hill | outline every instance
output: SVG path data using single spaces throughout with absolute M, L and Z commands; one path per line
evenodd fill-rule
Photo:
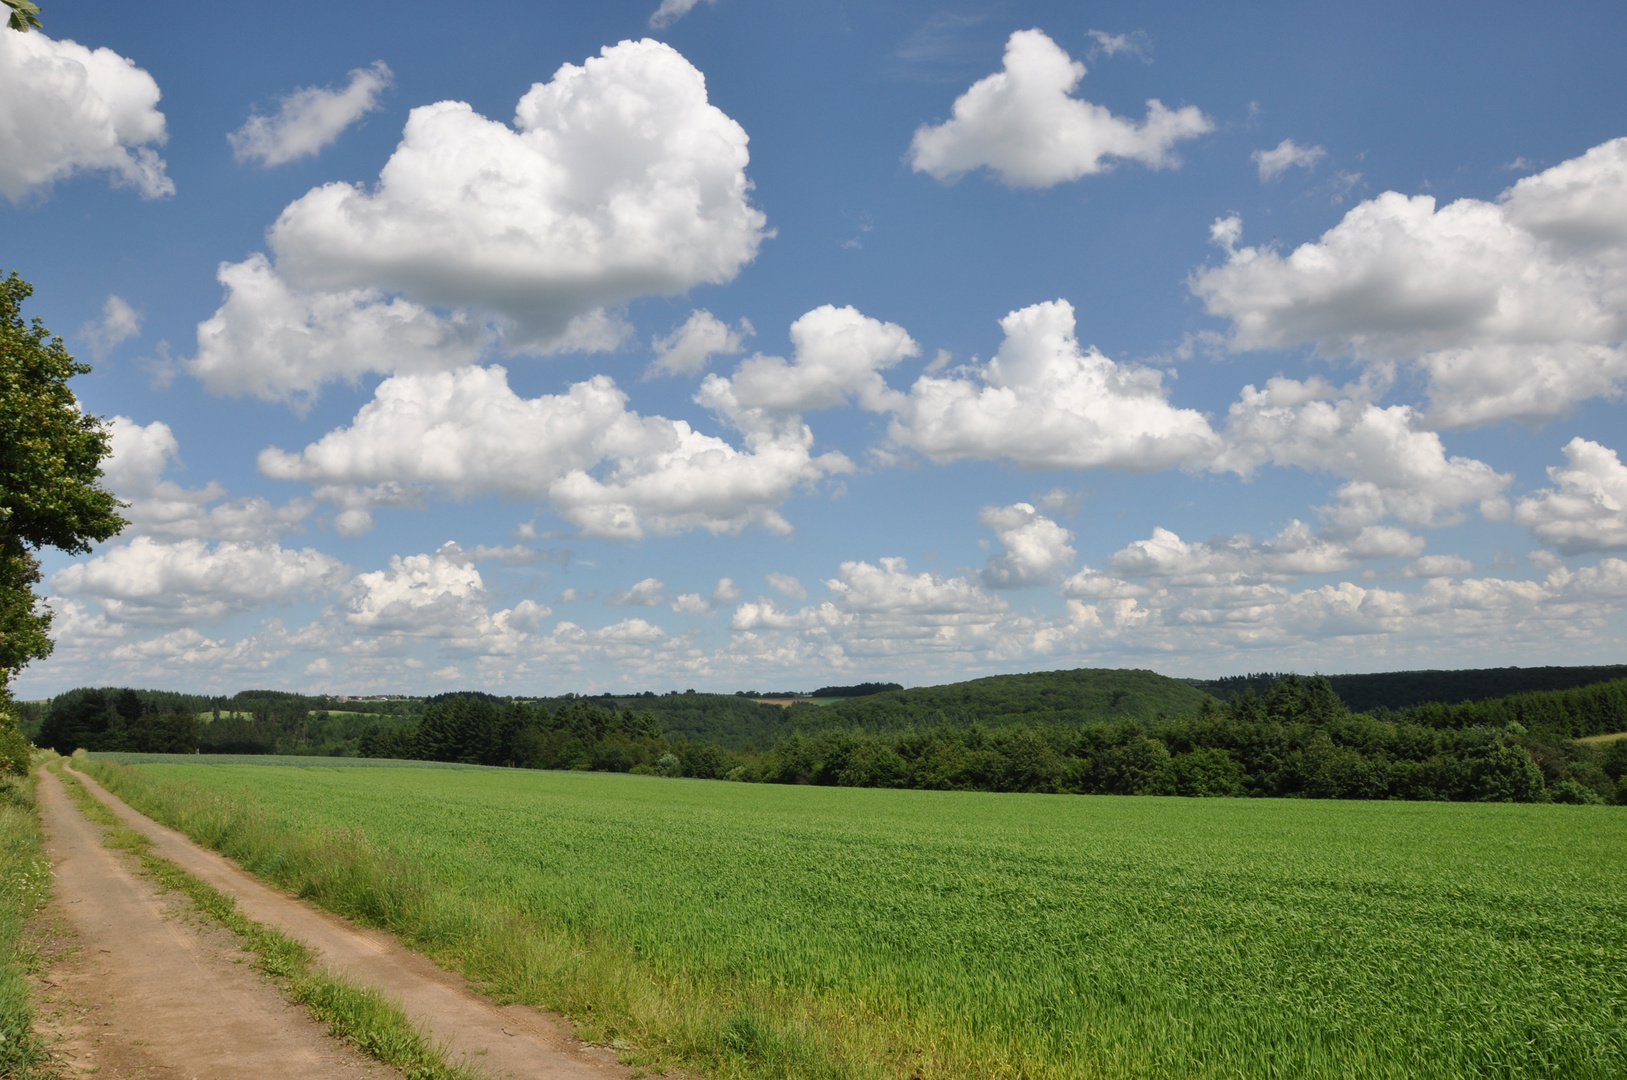
M 1151 721 L 1161 714 L 1171 716 L 1195 713 L 1210 695 L 1184 681 L 1137 669 L 1077 669 L 990 677 L 965 682 L 881 693 L 840 701 L 823 708 L 794 707 L 787 711 L 787 728 L 804 732 L 844 728 L 881 732 L 916 727 L 1028 724 L 1037 725 L 1099 723 L 1127 719 Z
M 1328 682 L 1352 712 L 1371 712 L 1377 709 L 1401 710 L 1412 706 L 1434 703 L 1450 705 L 1512 695 L 1572 689 L 1627 677 L 1627 665 L 1597 666 L 1402 671 L 1327 676 Z M 1227 701 L 1250 689 L 1262 696 L 1284 675 L 1280 673 L 1261 673 L 1210 680 L 1191 680 L 1194 687 Z

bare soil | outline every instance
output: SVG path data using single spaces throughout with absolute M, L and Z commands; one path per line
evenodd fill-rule
M 47 852 L 56 873 L 54 909 L 46 914 L 46 925 L 60 928 L 49 943 L 58 960 L 38 980 L 42 992 L 36 1015 L 66 1075 L 112 1080 L 155 1077 L 202 1078 L 272 1077 L 377 1080 L 402 1076 L 327 1035 L 325 1028 L 282 997 L 270 981 L 253 969 L 229 933 L 193 915 L 185 899 L 165 893 L 135 873 L 133 859 L 100 844 L 100 827 L 85 820 L 69 802 L 59 779 L 43 771 L 37 789 L 45 828 Z
M 469 988 L 464 977 L 444 970 L 384 933 L 361 927 L 274 889 L 225 858 L 138 813 L 81 773 L 80 778 L 125 824 L 151 838 L 156 851 L 196 877 L 233 896 L 244 915 L 286 933 L 310 947 L 322 963 L 360 983 L 374 986 L 401 1004 L 411 1019 L 426 1026 L 433 1038 L 449 1048 L 452 1059 L 496 1080 L 628 1080 L 630 1073 L 612 1049 L 581 1044 L 564 1018 L 521 1005 L 500 1006 Z M 97 842 L 94 831 L 70 806 L 54 776 L 41 783 L 41 805 L 51 832 L 69 831 L 52 823 L 70 814 L 107 865 L 121 862 Z M 117 885 L 107 875 L 71 884 L 58 868 L 58 904 L 115 892 Z M 172 947 L 157 942 L 143 949 L 125 948 L 133 967 L 161 971 L 171 965 Z M 361 1076 L 337 1067 L 302 1073 L 279 1067 L 267 1071 L 193 1072 L 187 1076 Z M 217 1040 L 222 1010 L 204 993 L 197 1008 L 211 1019 L 187 1028 L 193 1040 Z M 89 962 L 95 946 L 82 936 L 80 958 Z M 151 893 L 151 887 L 125 870 L 125 877 Z M 376 1076 L 400 1075 L 375 1064 Z M 232 965 L 236 971 L 258 979 L 245 965 Z M 149 1039 L 156 1046 L 167 1046 L 167 1036 Z M 181 1076 L 179 1071 L 132 1074 Z M 260 978 L 267 994 L 276 992 Z M 137 1023 L 131 1031 L 148 1030 Z M 232 1054 L 245 1053 L 233 1044 Z

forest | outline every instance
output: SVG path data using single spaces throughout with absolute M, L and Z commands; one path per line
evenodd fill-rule
M 1189 683 L 1143 671 L 1083 670 L 999 677 L 913 690 L 864 688 L 861 695 L 781 708 L 738 695 L 683 693 L 517 700 L 476 691 L 365 702 L 251 690 L 226 699 L 112 688 L 75 690 L 55 698 L 39 715 L 36 742 L 69 754 L 76 747 L 106 751 L 357 756 L 541 769 L 571 769 L 776 783 L 983 791 L 1593 803 L 1627 801 L 1627 739 L 1592 744 L 1576 740 L 1627 731 L 1627 679 L 1469 701 L 1353 711 L 1326 676 L 1258 675 L 1223 700 Z

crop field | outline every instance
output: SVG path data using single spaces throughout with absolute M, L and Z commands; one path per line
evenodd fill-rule
M 711 1075 L 822 1077 L 1620 1077 L 1627 1074 L 1627 810 L 1587 806 L 1073 797 L 764 786 L 582 773 L 147 763 L 125 770 L 96 761 L 87 767 L 137 804 L 316 901 L 391 928 L 500 996 L 566 1010 L 594 1037 L 644 1048 L 643 1062 L 686 1064 Z M 321 845 L 370 854 L 341 875 L 320 855 Z

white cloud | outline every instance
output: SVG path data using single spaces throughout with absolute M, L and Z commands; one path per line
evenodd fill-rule
M 1578 436 L 1563 448 L 1568 465 L 1548 467 L 1547 474 L 1556 487 L 1541 489 L 1520 499 L 1513 511 L 1514 520 L 1529 527 L 1538 538 L 1567 554 L 1627 548 L 1627 467 L 1622 464 L 1616 451 Z
M 315 154 L 336 140 L 343 131 L 367 113 L 379 109 L 379 97 L 393 82 L 393 74 L 381 59 L 368 67 L 351 70 L 349 83 L 341 89 L 311 87 L 298 89 L 282 98 L 275 116 L 251 115 L 240 129 L 227 136 L 238 161 L 258 161 L 262 166 L 270 167 Z
M 78 332 L 86 341 L 93 356 L 102 361 L 118 344 L 138 335 L 143 321 L 142 315 L 117 295 L 109 295 L 104 304 L 102 319 L 85 323 Z
M 1421 419 L 1409 405 L 1381 407 L 1350 396 L 1332 401 L 1333 389 L 1315 380 L 1304 383 L 1279 377 L 1269 380 L 1264 391 L 1247 385 L 1230 409 L 1224 433 L 1227 447 L 1210 466 L 1247 477 L 1265 463 L 1333 474 L 1348 481 L 1335 492 L 1336 504 L 1325 512 L 1329 522 L 1348 533 L 1390 515 L 1415 525 L 1442 525 L 1458 520 L 1460 507 L 1473 502 L 1489 517 L 1506 513 L 1501 494 L 1513 478 L 1475 459 L 1447 455 L 1439 434 L 1424 427 Z
M 1423 540 L 1395 527 L 1368 526 L 1345 542 L 1314 534 L 1307 524 L 1295 519 L 1272 539 L 1257 543 L 1246 534 L 1217 538 L 1205 543 L 1183 541 L 1177 533 L 1158 526 L 1149 539 L 1133 542 L 1110 557 L 1114 573 L 1130 579 L 1154 577 L 1182 586 L 1234 585 L 1292 581 L 1300 576 L 1339 573 L 1374 558 L 1408 558 L 1418 555 L 1424 547 Z M 1116 595 L 1127 591 L 1106 586 L 1097 573 L 1087 568 L 1064 583 L 1064 596 Z
M 302 595 L 326 593 L 338 584 L 344 564 L 313 549 L 290 550 L 273 543 L 220 542 L 212 547 L 200 538 L 166 542 L 139 535 L 126 544 L 112 547 L 89 559 L 66 566 L 51 576 L 52 588 L 65 594 L 95 596 L 110 616 L 133 621 L 177 623 L 221 618 L 269 603 L 290 604 Z
M 471 558 L 456 542 L 448 542 L 432 553 L 391 557 L 386 569 L 358 574 L 344 586 L 341 609 L 344 628 L 324 626 L 317 633 L 347 650 L 364 652 L 376 646 L 354 636 L 358 630 L 382 640 L 431 639 L 448 648 L 497 655 L 511 655 L 523 649 L 544 618 L 552 613 L 547 606 L 528 599 L 494 613 L 488 610 L 489 593 Z
M 670 46 L 648 39 L 607 47 L 580 66 L 567 64 L 520 99 L 513 128 L 478 115 L 465 103 L 448 101 L 413 109 L 399 145 L 373 188 L 335 182 L 313 190 L 286 208 L 268 234 L 280 274 L 297 287 L 312 290 L 382 289 L 403 292 L 422 303 L 485 308 L 515 320 L 511 343 L 540 347 L 558 342 L 573 319 L 642 295 L 679 293 L 701 283 L 727 283 L 753 258 L 766 235 L 765 217 L 749 203 L 747 136 L 742 127 L 707 101 L 704 76 Z
M 649 24 L 652 28 L 662 29 L 677 21 L 694 9 L 701 0 L 661 0 L 659 7 L 650 17 Z M 717 0 L 704 0 L 710 4 L 715 4 Z
M 732 601 L 739 598 L 743 594 L 741 590 L 730 577 L 721 577 L 711 595 L 711 602 L 714 606 Z
M 792 414 L 839 405 L 851 399 L 867 410 L 883 411 L 900 396 L 889 390 L 879 372 L 917 354 L 921 349 L 901 326 L 869 318 L 850 306 L 839 308 L 826 304 L 802 315 L 790 326 L 789 335 L 795 349 L 792 361 L 760 354 L 742 362 L 728 379 L 714 374 L 706 378 L 695 400 L 725 415 L 739 419 L 756 412 Z
M 120 414 L 109 419 L 111 454 L 103 463 L 104 486 L 131 504 L 121 512 L 128 522 L 124 536 L 149 536 L 164 540 L 215 539 L 246 543 L 264 543 L 296 530 L 315 508 L 308 500 L 295 500 L 278 508 L 262 497 L 247 497 L 223 502 L 226 491 L 213 481 L 200 488 L 186 488 L 163 475 L 179 463 L 179 444 L 169 426 L 158 420 L 144 426 Z
M 772 588 L 782 596 L 792 600 L 805 600 L 808 595 L 807 590 L 796 577 L 778 572 L 772 572 L 766 575 L 766 579 Z
M 607 375 L 576 384 L 563 394 L 524 399 L 512 393 L 503 367 L 472 367 L 446 373 L 396 376 L 383 382 L 349 427 L 336 429 L 296 455 L 272 448 L 260 454 L 260 470 L 269 477 L 324 484 L 317 496 L 333 503 L 351 499 L 360 507 L 377 498 L 400 500 L 415 491 L 437 491 L 455 499 L 495 493 L 506 498 L 548 500 L 560 515 L 587 534 L 628 538 L 700 528 L 716 533 L 759 527 L 782 533 L 791 529 L 775 508 L 799 486 L 853 467 L 840 453 L 811 456 L 812 433 L 798 422 L 746 433 L 744 450 L 692 429 L 688 423 L 627 411 L 626 396 Z
M 895 405 L 889 439 L 941 463 L 965 458 L 1007 460 L 1027 468 L 1070 468 L 1103 467 L 1140 471 L 1208 460 L 1221 445 L 1201 413 L 1169 405 L 1158 370 L 1116 363 L 1093 348 L 1082 351 L 1075 336 L 1074 309 L 1062 299 L 1011 312 L 1001 321 L 1006 337 L 996 357 L 969 377 L 923 375 Z
M 652 348 L 656 355 L 646 373 L 646 377 L 661 375 L 693 375 L 703 371 L 709 359 L 715 355 L 737 354 L 742 351 L 744 339 L 755 332 L 749 321 L 742 319 L 737 328 L 731 328 L 704 309 L 694 310 L 686 321 L 667 335 L 652 340 Z
M 198 351 L 187 367 L 215 394 L 248 394 L 306 409 L 323 383 L 336 380 L 354 382 L 366 373 L 444 370 L 470 363 L 489 345 L 491 330 L 459 311 L 445 318 L 402 298 L 387 299 L 374 288 L 333 292 L 300 292 L 290 288 L 276 273 L 265 256 L 257 254 L 240 263 L 221 263 L 216 275 L 228 294 L 214 316 L 197 326 Z
M 910 151 L 912 168 L 946 181 L 983 166 L 995 171 L 1009 187 L 1048 187 L 1112 168 L 1113 159 L 1132 160 L 1155 169 L 1177 167 L 1174 144 L 1213 130 L 1213 123 L 1192 105 L 1171 111 L 1155 99 L 1148 101 L 1148 114 L 1141 123 L 1113 116 L 1107 108 L 1069 96 L 1087 70 L 1038 29 L 1013 32 L 1006 46 L 1003 70 L 977 82 L 954 102 L 952 118 L 939 126 L 923 126 L 915 132 Z
M 1014 588 L 1050 581 L 1058 571 L 1072 563 L 1077 553 L 1070 544 L 1073 533 L 1040 513 L 1030 503 L 1016 503 L 1005 507 L 984 507 L 979 516 L 980 523 L 994 530 L 1002 551 L 990 557 L 981 576 L 984 585 L 991 588 Z
M 0 34 L 0 142 L 0 191 L 14 203 L 80 171 L 110 172 L 114 183 L 134 187 L 145 199 L 173 195 L 175 188 L 154 148 L 167 140 L 165 117 L 155 108 L 160 98 L 159 86 L 149 73 L 107 48 L 89 49 L 69 40 L 55 40 L 38 31 Z
M 836 578 L 826 580 L 825 584 L 834 594 L 836 605 L 845 612 L 924 618 L 935 616 L 959 617 L 1005 611 L 1006 605 L 1000 599 L 984 593 L 970 580 L 960 577 L 947 578 L 932 572 L 910 573 L 903 558 L 881 558 L 879 567 L 862 560 L 842 562 Z
M 1461 576 L 1473 573 L 1475 567 L 1471 561 L 1456 555 L 1435 555 L 1422 557 L 1405 567 L 1404 574 L 1409 577 L 1424 577 Z
M 682 593 L 672 599 L 670 606 L 673 611 L 682 614 L 705 614 L 711 607 L 706 598 L 697 593 Z
M 1291 168 L 1312 168 L 1326 156 L 1326 150 L 1320 146 L 1301 147 L 1291 138 L 1286 138 L 1272 150 L 1256 150 L 1251 155 L 1251 160 L 1257 165 L 1260 182 L 1268 182 L 1276 179 Z
M 1104 31 L 1092 29 L 1086 33 L 1095 43 L 1091 48 L 1088 56 L 1093 59 L 1096 55 L 1111 57 L 1122 54 L 1150 63 L 1151 42 L 1145 31 L 1138 30 L 1123 34 L 1112 34 Z
M 1232 320 L 1231 348 L 1242 350 L 1313 345 L 1325 355 L 1349 354 L 1383 372 L 1401 361 L 1417 365 L 1429 378 L 1429 421 L 1433 426 L 1460 427 L 1510 419 L 1537 424 L 1592 396 L 1620 396 L 1627 367 L 1627 137 L 1596 146 L 1582 156 L 1520 181 L 1492 202 L 1464 198 L 1438 209 L 1433 198 L 1386 192 L 1351 209 L 1337 226 L 1285 256 L 1265 247 L 1231 247 L 1225 264 L 1196 271 L 1189 284 L 1211 313 Z
M 624 591 L 618 591 L 605 599 L 605 603 L 614 606 L 657 606 L 665 601 L 665 584 L 658 579 L 652 577 L 643 579 Z

